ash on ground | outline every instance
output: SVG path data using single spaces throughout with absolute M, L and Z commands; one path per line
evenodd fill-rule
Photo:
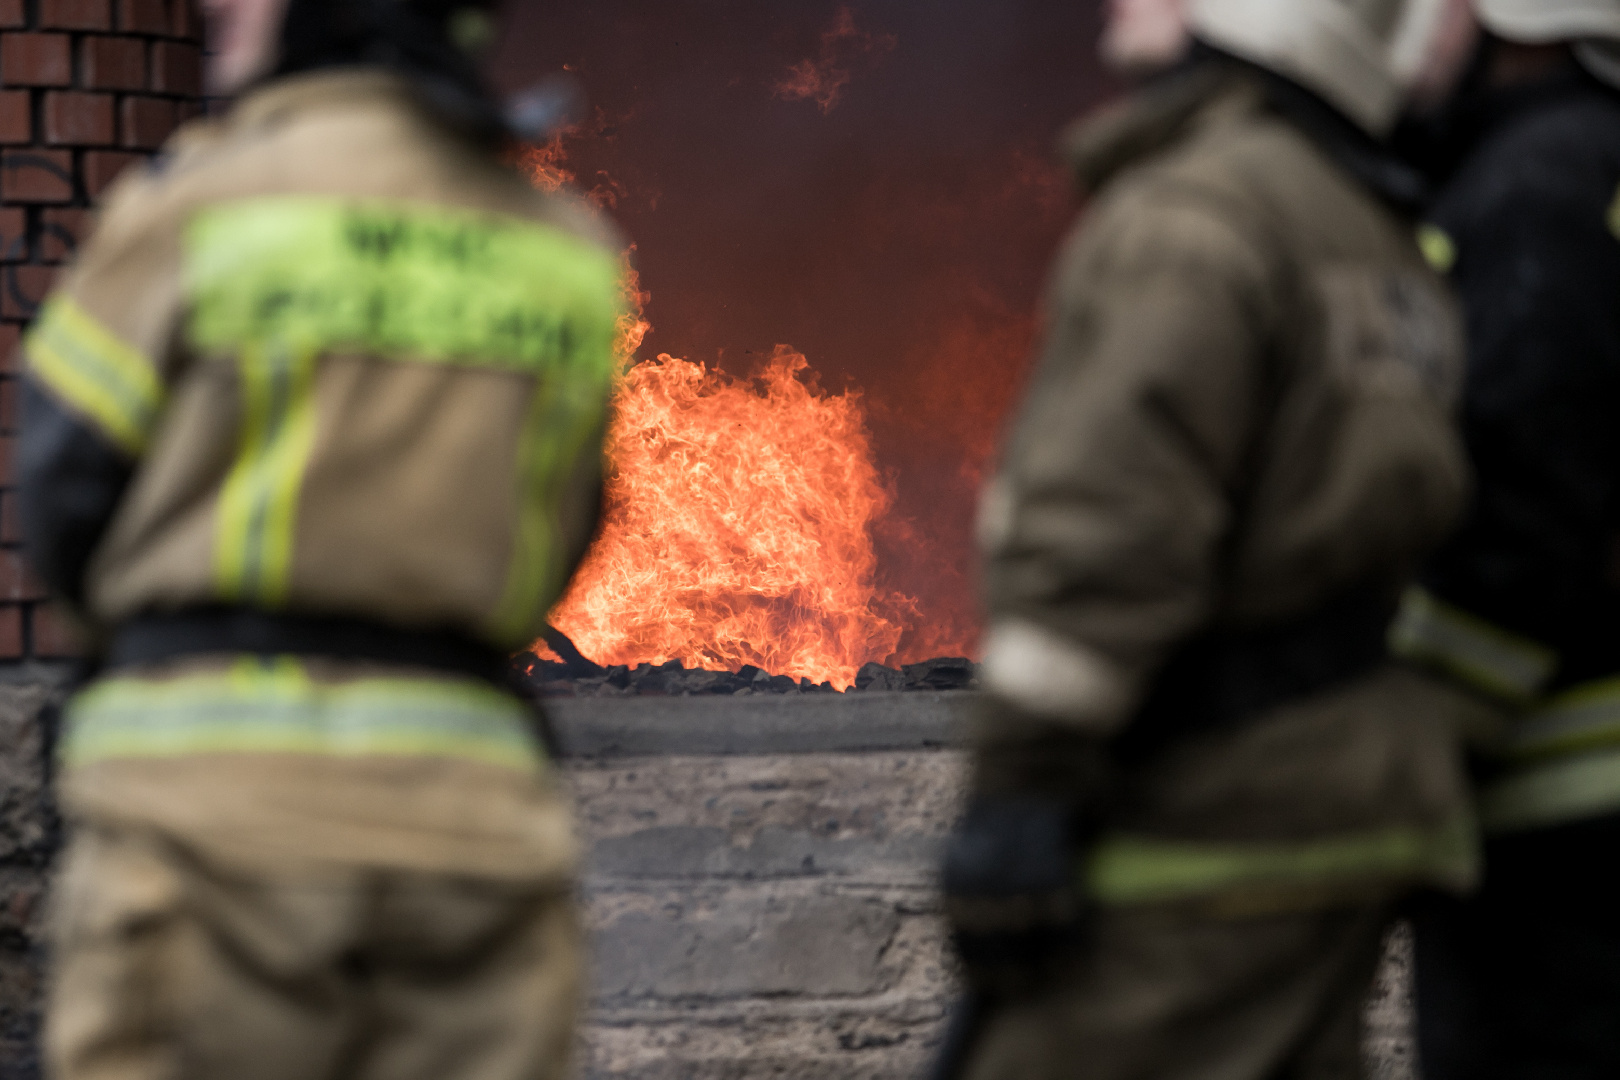
M 601 667 L 580 658 L 562 664 L 542 659 L 529 652 L 517 657 L 516 668 L 543 697 L 617 697 L 642 695 L 667 696 L 840 693 L 828 682 L 813 684 L 809 680 L 771 674 L 751 665 L 734 672 L 687 669 L 678 660 L 659 665 Z M 861 668 L 849 692 L 969 690 L 978 688 L 978 665 L 965 658 L 938 658 L 896 669 L 872 662 Z

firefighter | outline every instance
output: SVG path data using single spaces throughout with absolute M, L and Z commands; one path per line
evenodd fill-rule
M 1416 917 L 1418 1011 L 1423 1073 L 1431 1080 L 1489 1077 L 1611 1077 L 1620 1074 L 1620 932 L 1614 921 L 1620 878 L 1620 587 L 1620 311 L 1620 0 L 1475 0 L 1484 35 L 1470 83 L 1437 125 L 1437 166 L 1458 165 L 1432 211 L 1427 243 L 1438 264 L 1450 271 L 1464 304 L 1470 351 L 1461 418 L 1479 489 L 1465 524 L 1434 560 L 1405 604 L 1393 638 L 1398 651 L 1513 711 L 1514 723 L 1479 757 L 1480 811 L 1487 842 L 1483 889 L 1464 903 L 1438 898 L 1422 903 Z
M 1191 0 L 1192 54 L 1115 107 L 1078 127 L 1067 146 L 1090 209 L 1056 263 L 1036 373 L 980 513 L 989 608 L 970 800 L 945 856 L 946 906 L 971 992 L 940 1071 L 977 1080 L 1359 1076 L 1361 1013 L 1395 904 L 1418 886 L 1463 891 L 1475 884 L 1479 855 L 1460 738 L 1498 718 L 1493 706 L 1387 658 L 1386 632 L 1405 584 L 1463 511 L 1469 472 L 1451 415 L 1464 365 L 1460 320 L 1443 282 L 1424 261 L 1415 224 L 1425 185 L 1383 145 L 1406 96 L 1449 57 L 1444 0 Z
M 66 709 L 60 795 L 72 828 L 53 908 L 54 965 L 46 1038 L 49 1069 L 60 1080 L 289 1080 L 316 1077 L 524 1080 L 565 1075 L 580 986 L 582 936 L 570 892 L 578 862 L 568 809 L 524 703 L 502 686 L 509 653 L 534 640 L 589 539 L 599 506 L 601 441 L 622 303 L 619 238 L 574 198 L 536 193 L 506 160 L 504 116 L 479 77 L 474 51 L 492 33 L 492 5 L 466 0 L 212 0 L 212 89 L 239 95 L 224 117 L 191 125 L 108 194 L 96 229 L 27 335 L 21 486 L 29 543 L 41 574 L 99 640 L 104 670 Z

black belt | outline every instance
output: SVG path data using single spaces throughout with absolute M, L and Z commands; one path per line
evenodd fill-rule
M 248 608 L 210 607 L 138 616 L 125 623 L 115 632 L 104 664 L 108 668 L 154 663 L 199 655 L 216 654 L 287 655 L 427 668 L 442 672 L 475 677 L 507 690 L 511 688 L 510 659 L 500 650 L 455 632 L 405 629 L 354 618 L 264 612 Z
M 1232 726 L 1294 700 L 1309 697 L 1355 679 L 1388 660 L 1386 637 L 1397 603 L 1384 589 L 1365 588 L 1347 592 L 1302 617 L 1278 625 L 1247 631 L 1213 631 L 1184 642 L 1157 676 L 1148 700 L 1114 745 L 1121 761 L 1141 762 L 1188 735 Z

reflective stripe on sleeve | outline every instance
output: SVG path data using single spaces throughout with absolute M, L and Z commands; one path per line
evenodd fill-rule
M 1558 664 L 1558 654 L 1537 642 L 1514 634 L 1444 602 L 1422 588 L 1412 588 L 1406 594 L 1389 632 L 1389 647 L 1397 657 L 1438 668 L 1481 691 L 1516 703 L 1530 702 L 1552 676 Z
M 58 295 L 47 304 L 25 343 L 31 371 L 64 402 L 92 421 L 120 448 L 138 457 L 146 448 L 164 400 L 164 388 L 151 361 L 118 338 L 68 296 Z
M 218 753 L 287 753 L 342 757 L 369 756 L 447 757 L 530 771 L 541 762 L 522 702 L 473 680 L 373 678 L 336 683 L 313 682 L 295 658 L 268 659 L 244 658 L 227 671 L 162 679 L 112 677 L 94 684 L 70 703 L 62 750 L 63 762 L 73 768 L 108 759 L 153 758 Z
M 1487 833 L 1503 833 L 1549 827 L 1620 811 L 1620 747 L 1606 752 L 1590 753 L 1533 766 L 1487 786 L 1480 798 L 1481 821 Z
M 1121 835 L 1103 839 L 1084 870 L 1089 893 L 1100 903 L 1121 906 L 1240 895 L 1249 893 L 1367 883 L 1423 882 L 1460 891 L 1472 887 L 1479 873 L 1477 829 L 1471 819 L 1461 817 L 1447 826 L 1428 829 L 1397 827 L 1294 843 L 1227 843 L 1176 841 Z
M 1105 735 L 1114 732 L 1126 722 L 1136 691 L 1135 683 L 1114 663 L 1101 654 L 1023 619 L 1003 619 L 992 622 L 985 639 L 980 679 L 985 688 L 1033 714 L 1064 720 Z
M 1567 755 L 1620 744 L 1620 677 L 1578 686 L 1554 698 L 1545 705 L 1528 714 L 1515 725 L 1507 747 L 1507 757 L 1525 760 Z

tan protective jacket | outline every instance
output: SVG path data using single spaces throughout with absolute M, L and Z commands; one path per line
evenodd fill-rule
M 27 344 L 32 375 L 140 462 L 136 478 L 90 567 L 86 601 L 93 620 L 112 625 L 137 613 L 218 603 L 369 618 L 397 626 L 457 631 L 512 651 L 534 640 L 594 526 L 602 433 L 620 304 L 618 243 L 610 229 L 571 199 L 543 194 L 432 123 L 391 76 L 350 70 L 281 81 L 245 99 L 222 121 L 185 129 L 158 167 L 137 171 L 110 193 L 95 235 L 51 301 Z
M 1444 286 L 1424 262 L 1412 229 L 1271 107 L 1256 77 L 1212 65 L 1152 89 L 1077 131 L 1074 164 L 1095 200 L 1058 259 L 1039 368 L 981 512 L 991 615 L 984 665 L 987 686 L 1023 712 L 1107 737 L 1125 728 L 1172 650 L 1195 634 L 1279 625 L 1306 615 L 1356 586 L 1397 595 L 1411 568 L 1453 525 L 1468 489 L 1464 457 L 1448 415 L 1461 373 L 1460 325 Z M 1099 853 L 1098 892 L 1119 900 L 1171 898 L 1326 859 L 1385 873 L 1390 862 L 1439 864 L 1439 878 L 1464 884 L 1472 871 L 1454 730 L 1472 706 L 1444 689 L 1388 667 L 1340 689 L 1293 702 L 1237 729 L 1206 734 L 1125 778 L 1118 837 Z
M 136 614 L 222 604 L 460 634 L 509 651 L 533 641 L 594 528 L 605 420 L 623 298 L 618 237 L 574 198 L 544 194 L 434 122 L 392 75 L 353 68 L 279 80 L 244 98 L 223 120 L 188 126 L 158 161 L 116 185 L 94 234 L 26 341 L 30 377 L 54 403 L 127 455 L 135 473 L 88 568 L 87 614 L 109 628 Z M 73 699 L 63 735 L 63 803 L 77 820 L 156 829 L 220 858 L 271 866 L 364 864 L 564 884 L 578 864 L 567 804 L 534 739 L 526 706 L 495 686 L 440 670 L 294 656 L 264 657 L 220 653 L 113 671 Z

